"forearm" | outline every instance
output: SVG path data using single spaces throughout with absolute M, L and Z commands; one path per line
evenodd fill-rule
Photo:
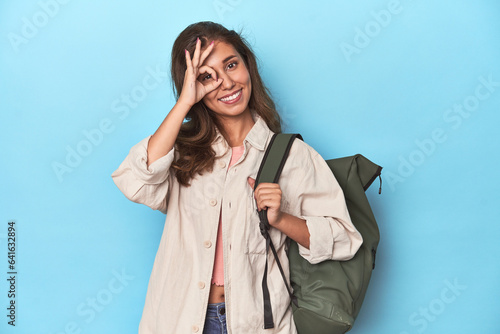
M 154 134 L 150 138 L 147 151 L 148 155 L 147 165 L 149 166 L 155 161 L 167 154 L 173 147 L 185 117 L 190 108 L 188 105 L 177 102 L 174 106 Z
M 309 249 L 310 245 L 310 234 L 305 220 L 289 214 L 283 212 L 279 220 L 273 226 L 282 232 L 302 246 Z

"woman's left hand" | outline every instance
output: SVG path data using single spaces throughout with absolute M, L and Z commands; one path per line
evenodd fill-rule
M 257 187 L 254 192 L 254 196 L 256 200 L 258 212 L 264 209 L 267 209 L 267 215 L 268 221 L 270 225 L 276 227 L 279 223 L 282 217 L 281 204 L 282 193 L 279 184 L 273 183 L 260 183 Z M 253 191 L 255 184 L 255 179 L 248 177 L 248 183 Z
M 279 185 L 274 183 L 260 183 L 254 191 L 254 196 L 256 200 L 258 210 L 267 209 L 267 217 L 270 225 L 276 228 L 301 245 L 309 250 L 310 244 L 310 234 L 307 225 L 306 220 L 281 211 L 281 204 L 282 192 Z M 248 183 L 253 191 L 255 184 L 255 179 L 248 177 Z

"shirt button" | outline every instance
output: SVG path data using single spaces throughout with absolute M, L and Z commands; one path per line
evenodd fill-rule
M 219 165 L 220 165 L 220 168 L 224 169 L 226 167 L 226 163 L 223 161 L 221 161 Z
M 206 248 L 210 248 L 212 244 L 211 241 L 207 240 L 205 241 L 204 242 L 204 247 Z
M 199 331 L 199 326 L 195 325 L 192 326 L 192 330 L 195 334 L 196 333 Z
M 209 203 L 211 206 L 215 206 L 217 203 L 216 199 L 210 199 Z
M 201 281 L 198 283 L 198 285 L 200 289 L 204 289 L 205 285 L 205 283 Z

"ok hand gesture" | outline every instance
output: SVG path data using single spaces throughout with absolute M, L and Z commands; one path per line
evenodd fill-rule
M 214 47 L 214 41 L 208 46 L 204 52 L 200 55 L 201 51 L 201 42 L 198 37 L 195 50 L 192 60 L 189 51 L 185 50 L 186 62 L 187 68 L 185 74 L 183 86 L 179 99 L 179 101 L 191 107 L 198 102 L 207 94 L 214 90 L 222 83 L 223 79 L 218 79 L 216 73 L 213 68 L 205 65 L 201 66 Z M 211 76 L 214 80 L 203 80 L 207 76 Z M 200 80 L 197 79 L 201 76 Z

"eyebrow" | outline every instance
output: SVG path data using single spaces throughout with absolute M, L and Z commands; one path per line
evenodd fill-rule
M 233 55 L 229 56 L 222 61 L 222 63 L 224 63 L 233 58 L 237 56 L 236 55 Z

